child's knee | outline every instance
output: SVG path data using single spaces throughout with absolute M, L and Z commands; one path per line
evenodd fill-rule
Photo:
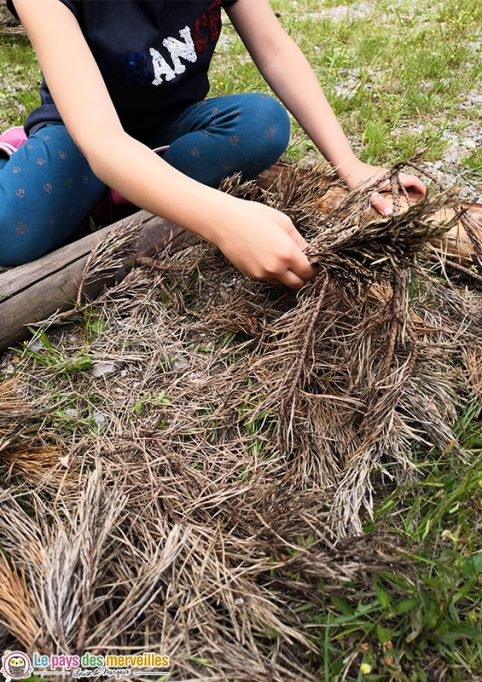
M 290 119 L 287 110 L 275 99 L 269 95 L 258 93 L 251 93 L 251 97 L 247 101 L 249 107 L 245 117 L 245 124 L 249 133 L 249 138 L 260 154 L 265 155 L 275 160 L 279 158 L 288 146 L 290 138 Z

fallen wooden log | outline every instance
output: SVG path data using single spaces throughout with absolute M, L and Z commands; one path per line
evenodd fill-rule
M 126 258 L 119 270 L 119 278 L 133 265 L 137 257 L 147 257 L 155 255 L 169 243 L 169 249 L 171 253 L 185 243 L 186 239 L 198 237 L 148 212 L 143 210 L 103 228 L 83 238 L 64 246 L 49 254 L 30 263 L 11 269 L 0 275 L 0 350 L 3 350 L 15 342 L 27 337 L 29 333 L 26 326 L 44 319 L 56 311 L 74 308 L 85 266 L 89 256 L 94 248 L 114 229 L 121 230 L 135 224 L 139 224 L 140 231 L 137 246 L 132 255 Z M 92 298 L 114 281 L 118 281 L 118 277 L 101 278 L 90 284 L 85 293 Z
M 148 212 L 141 210 L 87 236 L 62 247 L 36 261 L 11 269 L 0 275 L 0 351 L 29 335 L 28 326 L 47 318 L 56 311 L 65 311 L 75 307 L 85 266 L 92 251 L 114 229 L 121 231 L 134 223 L 139 225 L 140 232 L 136 248 L 123 261 L 115 275 L 100 277 L 82 291 L 90 298 L 97 296 L 105 287 L 122 278 L 137 260 L 155 255 L 169 243 L 169 254 L 199 237 Z M 462 262 L 469 260 L 475 251 L 462 226 L 457 225 L 448 233 L 443 245 L 448 254 Z M 327 214 L 337 208 L 347 195 L 347 190 L 327 181 L 319 187 L 319 210 Z M 289 171 L 289 165 L 279 163 L 262 173 L 257 180 L 259 185 L 266 189 L 283 178 Z M 481 222 L 482 206 L 470 205 L 470 209 L 477 220 Z M 373 209 L 368 209 L 366 219 L 375 218 L 380 215 Z M 309 169 L 300 169 L 300 173 L 310 173 Z M 447 216 L 440 214 L 443 221 L 447 222 Z M 441 246 L 440 239 L 437 246 Z

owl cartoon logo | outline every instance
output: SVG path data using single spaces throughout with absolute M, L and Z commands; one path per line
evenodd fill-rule
M 6 679 L 6 682 L 10 682 L 10 680 L 17 680 L 29 677 L 33 670 L 30 659 L 24 652 L 18 651 L 5 651 L 2 660 L 3 664 L 0 671 Z

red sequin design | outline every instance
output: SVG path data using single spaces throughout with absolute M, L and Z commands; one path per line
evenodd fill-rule
M 208 49 L 209 44 L 216 42 L 219 37 L 221 30 L 221 0 L 213 0 L 207 10 L 196 20 L 193 33 L 193 38 L 197 53 L 202 53 Z

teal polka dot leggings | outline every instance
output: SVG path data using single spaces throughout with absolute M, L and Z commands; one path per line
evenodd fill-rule
M 48 123 L 39 129 L 7 159 L 0 156 L 0 265 L 7 267 L 29 262 L 64 244 L 83 220 L 105 196 L 109 188 L 94 175 L 87 161 L 73 141 L 65 126 L 60 123 Z M 284 107 L 269 95 L 253 93 L 244 93 L 207 99 L 189 106 L 142 141 L 151 148 L 169 144 L 163 156 L 166 161 L 187 175 L 207 185 L 216 187 L 222 179 L 236 172 L 242 172 L 244 179 L 251 179 L 274 163 L 288 146 L 290 131 L 289 117 Z

